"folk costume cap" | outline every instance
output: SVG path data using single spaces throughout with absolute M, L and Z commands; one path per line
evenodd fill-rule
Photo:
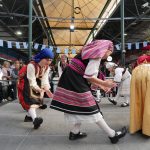
M 97 40 L 93 41 L 90 43 L 82 47 L 84 48 L 81 49 L 81 53 L 82 59 L 86 59 L 93 58 L 91 59 L 98 58 L 102 58 L 105 54 L 107 50 L 113 51 L 113 43 L 109 40 Z
M 37 63 L 41 61 L 42 59 L 46 58 L 53 59 L 54 57 L 54 53 L 50 50 L 52 49 L 46 48 L 44 49 L 42 49 L 38 54 L 33 57 L 33 60 Z

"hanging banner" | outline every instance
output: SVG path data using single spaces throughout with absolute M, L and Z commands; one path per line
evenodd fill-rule
M 6 45 L 4 44 L 7 43 L 7 47 L 10 48 L 12 48 L 12 45 L 16 47 L 17 49 L 24 48 L 22 49 L 27 49 L 28 47 L 28 42 L 19 42 L 15 41 L 17 42 L 8 41 L 0 40 L 0 46 L 4 47 L 2 46 Z M 145 41 L 143 42 L 127 43 L 125 43 L 126 47 L 128 50 L 141 49 L 142 47 L 146 47 L 149 43 L 150 45 L 150 42 L 149 41 Z M 33 48 L 36 49 L 43 49 L 47 47 L 51 49 L 52 51 L 56 50 L 56 53 L 61 53 L 61 49 L 58 47 L 45 45 L 45 44 L 34 43 L 34 44 Z M 114 44 L 115 50 L 120 51 L 121 49 L 121 48 L 120 44 L 116 44 L 115 46 Z M 63 53 L 67 54 L 70 53 L 69 49 L 67 48 L 65 48 Z M 72 49 L 71 52 L 72 54 L 76 54 L 77 52 L 77 50 L 76 49 Z M 23 47 L 22 45 L 21 43 L 23 43 Z

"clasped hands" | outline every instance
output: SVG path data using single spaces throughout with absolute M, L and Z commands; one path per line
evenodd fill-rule
M 106 79 L 108 80 L 103 81 L 103 85 L 99 85 L 99 87 L 105 91 L 107 93 L 108 93 L 112 90 L 111 89 L 117 86 L 117 83 L 115 82 L 111 79 Z
M 52 99 L 53 95 L 49 89 L 50 88 L 45 87 L 43 88 L 39 89 L 41 88 L 35 90 L 37 91 L 35 92 L 40 93 L 40 99 L 43 99 L 44 95 L 45 92 L 50 99 L 51 97 Z

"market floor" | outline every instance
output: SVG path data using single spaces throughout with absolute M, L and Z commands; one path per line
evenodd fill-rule
M 129 133 L 116 144 L 111 144 L 106 134 L 94 124 L 82 124 L 82 131 L 86 131 L 88 135 L 87 138 L 81 139 L 82 140 L 70 141 L 68 140 L 68 136 L 71 126 L 65 123 L 63 116 L 63 113 L 48 108 L 44 110 L 38 110 L 39 116 L 43 117 L 44 121 L 40 128 L 37 130 L 33 129 L 33 124 L 30 122 L 26 122 L 28 123 L 23 122 L 26 113 L 21 107 L 17 100 L 14 101 L 1 106 L 0 107 L 0 150 L 59 150 L 128 150 L 150 150 L 150 139 L 138 133 L 134 135 L 130 135 Z M 103 98 L 101 103 L 100 103 L 103 114 L 105 119 L 110 126 L 115 130 L 119 129 L 125 125 L 128 129 L 129 121 L 129 107 L 124 108 L 120 107 L 121 101 L 116 106 L 111 104 L 106 98 Z M 45 101 L 49 106 L 50 100 L 46 99 Z

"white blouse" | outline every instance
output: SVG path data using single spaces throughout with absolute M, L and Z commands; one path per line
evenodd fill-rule
M 98 59 L 90 59 L 88 64 L 85 70 L 84 74 L 84 78 L 98 77 L 96 76 L 98 76 L 99 68 L 101 60 L 101 58 L 96 58 Z
M 40 87 L 37 85 L 35 73 L 35 68 L 33 64 L 28 64 L 27 69 L 27 77 L 29 81 L 30 86 L 35 88 L 36 89 L 40 89 Z M 42 88 L 46 87 L 50 88 L 50 86 L 48 77 L 50 69 L 51 68 L 48 68 L 42 77 L 41 82 L 41 88 Z

